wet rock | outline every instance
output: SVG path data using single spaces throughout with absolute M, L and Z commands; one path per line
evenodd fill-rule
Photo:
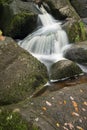
M 64 55 L 65 59 L 66 58 L 77 63 L 87 63 L 87 45 L 84 46 L 84 44 L 82 45 L 78 45 L 72 44 L 72 45 L 68 47 L 68 48 L 64 50 L 63 54 L 64 52 L 63 56 Z
M 69 40 L 70 43 L 84 41 L 87 39 L 87 30 L 85 25 L 81 20 L 77 21 L 76 20 L 71 18 L 72 19 L 68 19 L 70 20 L 68 21 L 63 25 L 63 29 L 66 30 Z
M 87 83 L 85 83 L 83 84 L 74 85 L 71 87 L 65 88 L 59 91 L 56 91 L 48 93 L 48 94 L 41 97 L 34 98 L 30 100 L 27 100 L 23 102 L 20 104 L 12 106 L 9 106 L 13 111 L 18 108 L 19 110 L 20 108 L 20 112 L 22 116 L 22 117 L 32 124 L 34 124 L 42 130 L 58 130 L 71 129 L 75 130 L 79 129 L 86 130 L 87 128 L 87 108 L 87 88 Z
M 21 39 L 23 38 L 30 33 L 35 29 L 37 25 L 36 26 L 37 22 L 37 15 L 38 11 L 34 6 L 33 2 L 24 2 L 20 0 L 9 0 L 7 1 L 0 1 L 0 11 L 2 15 L 0 15 L 0 27 L 4 33 L 4 35 L 10 36 L 16 39 Z
M 18 46 L 14 41 L 14 40 L 8 37 L 5 37 L 7 38 L 3 41 L 0 41 L 0 104 L 7 104 L 19 102 L 20 100 L 24 100 L 26 98 L 31 96 L 35 91 L 36 90 L 44 84 L 46 83 L 47 75 L 45 66 L 41 63 L 35 58 L 27 52 Z
M 74 77 L 72 76 L 78 75 L 82 72 L 80 68 L 73 62 L 69 60 L 64 60 L 60 61 L 54 64 L 51 68 L 51 70 L 50 74 L 51 72 L 50 77 L 51 79 L 56 80 L 69 77 Z

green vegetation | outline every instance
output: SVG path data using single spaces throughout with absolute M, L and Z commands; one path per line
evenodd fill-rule
M 4 111 L 6 110 L 0 110 L 0 130 L 28 130 L 28 123 L 24 120 L 22 119 L 19 113 L 7 111 L 8 110 Z
M 73 23 L 71 27 L 70 26 L 70 30 L 68 26 L 68 33 L 67 31 L 69 38 L 70 42 L 77 42 L 87 40 L 87 33 L 85 29 L 84 23 L 81 21 L 79 22 L 77 22 Z
M 13 111 L 9 111 L 4 109 L 0 109 L 0 130 L 40 130 L 40 128 L 35 125 L 31 123 L 29 123 L 25 120 L 23 118 L 20 114 L 20 113 Z

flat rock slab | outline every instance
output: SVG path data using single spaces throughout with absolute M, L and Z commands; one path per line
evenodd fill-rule
M 21 102 L 20 104 L 12 106 L 12 109 L 18 109 L 23 117 L 29 122 L 33 122 L 32 123 L 37 125 L 40 129 L 41 130 L 86 130 L 87 128 L 87 82 L 84 83 L 75 85 L 72 85 L 72 87 L 66 87 L 58 91 L 51 92 L 46 95 L 45 95 L 31 99 L 27 99 L 25 102 Z

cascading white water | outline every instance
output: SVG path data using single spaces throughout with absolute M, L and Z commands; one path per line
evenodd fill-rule
M 20 46 L 28 51 L 39 60 L 46 65 L 48 72 L 50 71 L 50 68 L 52 64 L 62 59 L 63 59 L 62 52 L 62 48 L 66 45 L 68 44 L 68 40 L 66 32 L 61 28 L 61 24 L 58 20 L 57 22 L 50 14 L 46 13 L 48 12 L 44 9 L 43 5 L 41 5 L 40 10 L 43 13 L 39 15 L 38 14 L 38 18 L 41 22 L 43 26 L 39 29 L 30 35 L 25 38 L 20 44 Z

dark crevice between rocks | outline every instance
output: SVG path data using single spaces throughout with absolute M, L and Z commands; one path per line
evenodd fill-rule
M 64 20 L 62 21 L 66 20 L 67 16 L 64 15 L 60 13 L 58 9 L 53 9 L 51 10 L 52 14 L 56 20 Z
M 62 21 L 66 20 L 67 16 L 62 14 L 59 10 L 54 7 L 53 6 L 51 2 L 47 2 L 48 7 L 49 5 L 50 11 L 50 12 L 55 19 L 57 20 L 61 20 Z

